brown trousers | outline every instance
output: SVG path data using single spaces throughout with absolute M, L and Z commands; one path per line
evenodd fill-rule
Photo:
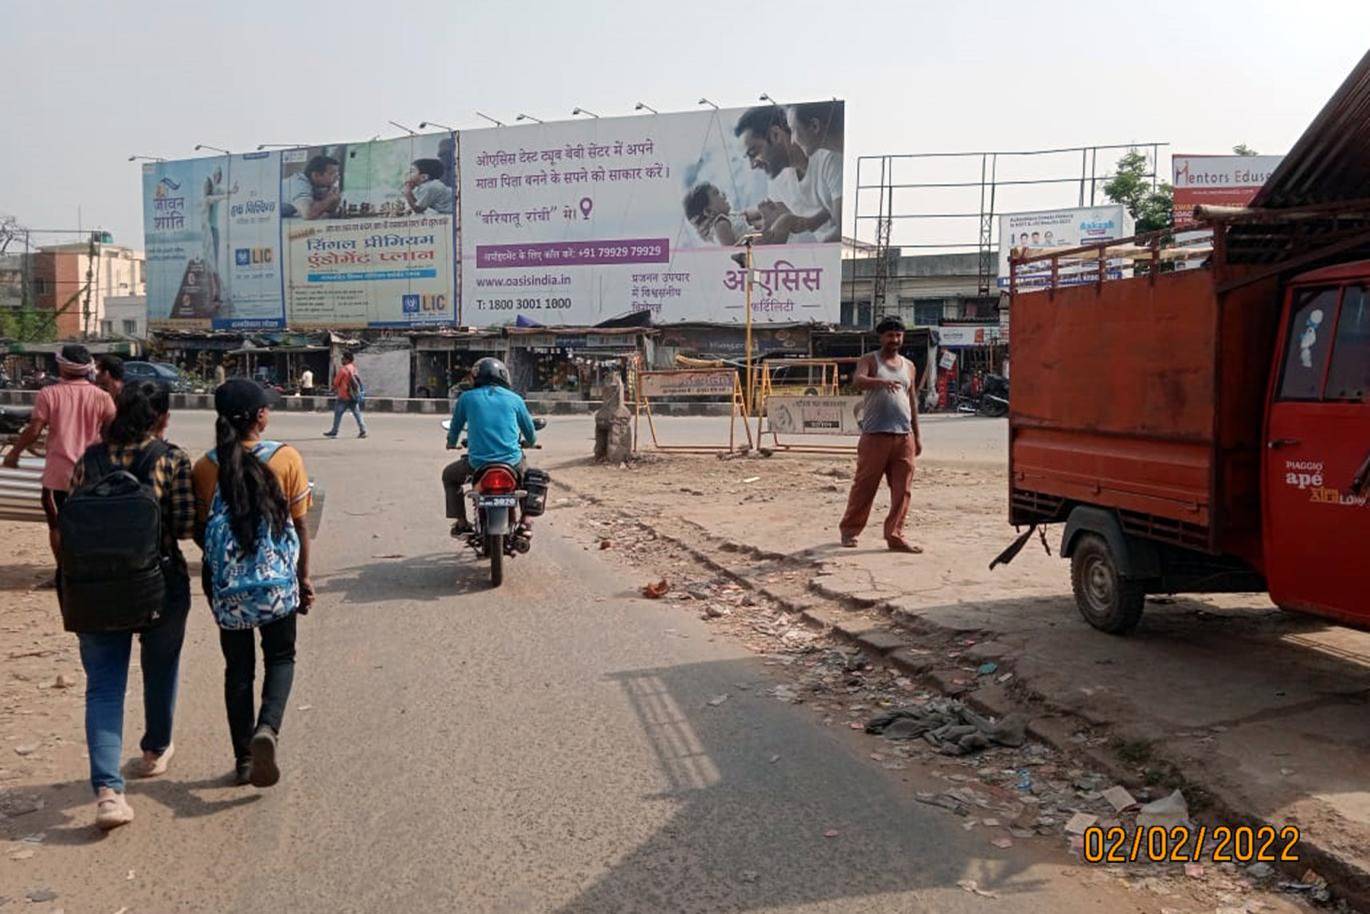
M 845 537 L 857 537 L 866 525 L 882 479 L 887 481 L 891 491 L 891 506 L 884 523 L 884 535 L 887 541 L 903 539 L 905 522 L 911 502 L 910 488 L 914 472 L 915 451 L 912 434 L 869 433 L 860 436 L 857 452 L 857 464 L 846 510 L 840 524 L 840 532 Z

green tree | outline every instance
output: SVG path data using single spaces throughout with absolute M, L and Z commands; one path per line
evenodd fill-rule
M 1244 143 L 1240 143 L 1233 147 L 1233 153 L 1239 156 L 1257 156 L 1259 153 L 1255 150 Z
M 5 309 L 0 312 L 0 338 L 21 342 L 47 342 L 53 340 L 57 334 L 52 312 L 27 305 L 19 308 Z
M 1162 182 L 1153 187 L 1152 178 L 1148 176 L 1148 162 L 1146 156 L 1134 148 L 1125 153 L 1117 163 L 1115 174 L 1104 185 L 1103 190 L 1108 199 L 1124 206 L 1135 221 L 1137 233 L 1142 233 L 1170 228 L 1173 224 L 1173 187 L 1168 183 Z

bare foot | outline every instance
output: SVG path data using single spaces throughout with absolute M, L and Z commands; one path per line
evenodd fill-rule
M 840 545 L 845 548 L 856 548 L 858 545 L 858 539 L 854 536 L 843 535 L 840 541 Z
M 887 541 L 889 550 L 893 552 L 912 554 L 923 554 L 923 549 L 919 546 L 910 544 L 906 541 L 901 539 L 892 539 Z

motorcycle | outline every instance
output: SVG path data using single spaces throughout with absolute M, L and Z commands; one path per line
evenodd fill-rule
M 32 418 L 33 407 L 24 406 L 0 405 L 0 455 L 12 446 Z M 45 454 L 44 442 L 46 434 L 28 449 L 31 454 L 41 457 Z
M 482 559 L 490 559 L 491 587 L 499 587 L 503 583 L 505 558 L 527 553 L 531 549 L 532 518 L 541 515 L 545 509 L 549 477 L 545 472 L 527 467 L 521 478 L 515 466 L 495 463 L 485 465 L 475 472 L 471 481 L 471 490 L 464 495 L 472 501 L 472 532 L 466 536 L 467 545 Z M 535 418 L 534 427 L 540 430 L 546 426 L 546 419 Z M 442 422 L 443 429 L 450 429 L 450 419 Z M 467 439 L 463 438 L 460 445 L 464 450 L 467 446 Z
M 1007 415 L 1009 411 L 1009 383 L 1007 378 L 997 374 L 987 374 L 980 399 L 979 408 L 980 414 L 991 417 L 1001 417 Z

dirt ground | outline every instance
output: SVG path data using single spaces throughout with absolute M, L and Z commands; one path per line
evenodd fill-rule
M 1269 824 L 1299 826 L 1308 850 L 1342 872 L 1343 881 L 1370 891 L 1370 793 L 1363 773 L 1370 758 L 1370 723 L 1363 711 L 1370 692 L 1370 635 L 1278 611 L 1263 594 L 1151 598 L 1138 631 L 1122 639 L 1087 627 L 1074 608 L 1067 563 L 1056 556 L 1060 529 L 1048 533 L 1051 556 L 1035 541 L 1009 566 L 990 572 L 987 565 L 1015 536 L 1006 519 L 1005 467 L 994 453 L 919 462 L 907 537 L 925 550 L 922 556 L 897 556 L 885 551 L 878 526 L 889 502 L 883 492 L 858 550 L 840 549 L 835 528 L 845 503 L 853 462 L 849 456 L 716 457 L 649 454 L 630 468 L 595 466 L 579 459 L 551 467 L 555 481 L 622 514 L 665 529 L 740 565 L 764 559 L 804 575 L 809 591 L 850 608 L 871 608 L 915 645 L 934 637 L 960 635 L 976 647 L 942 669 L 943 681 L 971 691 L 983 686 L 976 664 L 991 661 L 1020 698 L 1051 714 L 1065 712 L 1097 728 L 1137 757 L 1141 772 L 1171 769 L 1216 806 Z

